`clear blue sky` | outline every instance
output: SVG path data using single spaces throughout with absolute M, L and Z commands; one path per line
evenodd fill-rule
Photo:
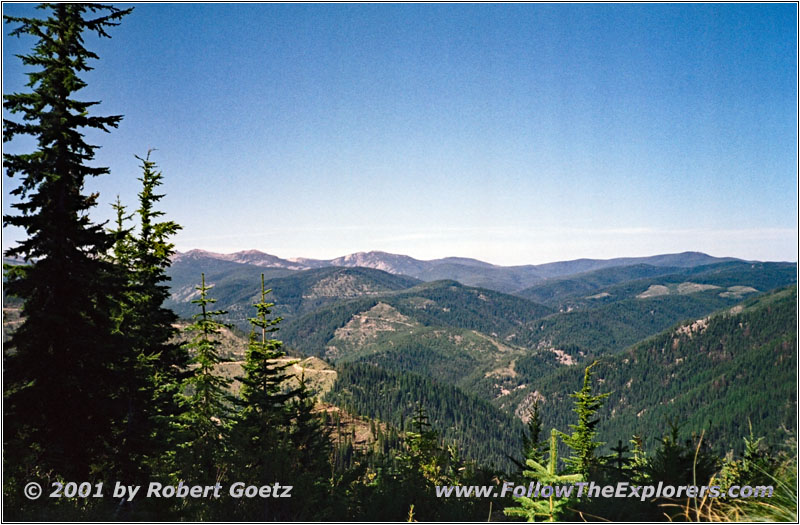
M 152 148 L 166 179 L 163 209 L 185 228 L 175 240 L 179 250 L 198 248 L 226 252 L 255 248 L 278 256 L 330 258 L 357 251 L 381 250 L 418 257 L 468 256 L 500 264 L 536 263 L 582 257 L 605 258 L 694 250 L 760 260 L 797 260 L 797 33 L 795 4 L 640 5 L 532 4 L 502 5 L 235 5 L 142 4 L 103 42 L 87 37 L 87 45 L 101 55 L 80 98 L 101 100 L 100 113 L 126 115 L 118 131 L 89 137 L 102 147 L 96 163 L 112 167 L 112 174 L 86 184 L 102 195 L 95 219 L 106 220 L 116 194 L 132 205 L 138 188 L 136 155 Z M 3 92 L 22 90 L 24 69 L 12 55 L 30 49 L 30 39 L 3 38 Z M 31 6 L 3 4 L 4 15 L 31 12 Z M 2 245 L 8 248 L 21 233 L 6 227 Z M 17 181 L 4 178 L 3 210 L 8 211 L 8 192 Z M 30 143 L 6 143 L 5 151 L 23 151 Z

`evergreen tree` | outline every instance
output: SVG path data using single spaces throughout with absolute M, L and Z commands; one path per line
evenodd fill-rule
M 284 405 L 297 392 L 282 392 L 282 385 L 290 377 L 285 370 L 291 366 L 291 362 L 281 363 L 277 360 L 285 355 L 280 349 L 282 345 L 281 341 L 267 338 L 267 334 L 276 332 L 282 317 L 270 318 L 274 303 L 267 302 L 266 295 L 272 291 L 265 288 L 264 274 L 261 274 L 261 300 L 254 305 L 258 315 L 248 320 L 253 327 L 243 369 L 246 376 L 237 378 L 242 384 L 239 404 L 243 407 L 240 419 L 258 421 L 261 427 L 270 427 L 271 420 L 277 419 L 280 424 L 285 416 Z
M 116 201 L 112 205 L 116 214 L 115 227 L 110 232 L 115 240 L 110 254 L 105 258 L 113 264 L 123 288 L 115 297 L 111 317 L 114 322 L 114 331 L 119 337 L 118 345 L 121 350 L 121 368 L 126 371 L 119 384 L 119 396 L 125 411 L 115 435 L 117 457 L 115 477 L 126 484 L 143 483 L 148 476 L 145 451 L 148 445 L 149 427 L 144 420 L 141 413 L 152 390 L 149 386 L 151 382 L 149 363 L 137 338 L 141 313 L 137 307 L 140 292 L 134 278 L 135 252 L 132 229 L 126 227 L 126 223 L 131 220 L 134 214 L 128 214 L 118 195 Z
M 164 213 L 153 208 L 163 196 L 154 192 L 164 178 L 151 160 L 149 150 L 146 158 L 136 157 L 141 161 L 142 173 L 139 206 L 135 214 L 139 220 L 139 232 L 135 234 L 123 225 L 134 215 L 126 215 L 124 206 L 118 200 L 114 207 L 117 213 L 113 259 L 127 278 L 126 292 L 118 299 L 117 330 L 126 337 L 129 346 L 126 380 L 122 387 L 127 404 L 127 414 L 124 428 L 119 437 L 121 475 L 122 481 L 143 483 L 149 475 L 148 468 L 163 455 L 171 439 L 167 421 L 179 411 L 175 399 L 181 380 L 185 377 L 188 358 L 187 351 L 172 339 L 176 331 L 173 325 L 178 317 L 162 305 L 169 296 L 166 271 L 175 247 L 168 241 L 181 227 L 171 221 L 157 222 Z
M 585 479 L 590 479 L 590 471 L 600 463 L 594 452 L 604 443 L 596 441 L 598 420 L 594 416 L 602 406 L 603 402 L 609 395 L 608 393 L 596 395 L 592 394 L 591 379 L 591 369 L 598 363 L 595 361 L 585 369 L 582 390 L 569 395 L 575 399 L 573 411 L 578 415 L 578 423 L 570 426 L 571 434 L 563 434 L 563 440 L 572 451 L 572 455 L 565 459 L 570 472 L 583 475 Z
M 240 395 L 236 402 L 240 409 L 232 432 L 237 470 L 246 482 L 259 485 L 285 481 L 287 476 L 292 475 L 291 462 L 292 447 L 289 442 L 289 415 L 287 403 L 296 394 L 295 390 L 284 389 L 290 376 L 285 371 L 292 363 L 277 361 L 285 354 L 280 350 L 282 343 L 266 336 L 278 330 L 277 324 L 283 319 L 271 317 L 271 309 L 275 306 L 265 298 L 272 291 L 266 289 L 262 273 L 260 301 L 254 305 L 257 315 L 249 320 L 252 326 L 245 362 L 242 367 L 246 375 L 237 378 L 241 383 Z M 277 519 L 275 505 L 281 501 L 243 501 L 238 502 L 240 517 L 247 519 Z
M 522 517 L 530 521 L 534 521 L 538 518 L 552 522 L 557 520 L 565 515 L 568 498 L 557 498 L 553 492 L 545 499 L 533 499 L 525 496 L 513 498 L 519 503 L 519 507 L 504 508 L 504 512 L 507 516 Z M 551 435 L 548 464 L 545 468 L 540 462 L 527 458 L 526 463 L 531 470 L 524 471 L 523 475 L 538 482 L 542 485 L 554 486 L 575 483 L 586 479 L 580 474 L 559 474 L 557 470 L 558 457 L 557 444 L 559 432 L 553 428 Z
M 667 426 L 669 431 L 662 439 L 657 449 L 648 457 L 643 469 L 644 479 L 649 482 L 663 482 L 664 484 L 679 485 L 695 484 L 700 485 L 708 482 L 717 469 L 717 459 L 709 449 L 706 442 L 701 437 L 696 443 L 694 439 L 685 439 L 682 443 L 679 438 L 680 426 L 677 420 L 667 420 Z
M 199 298 L 191 301 L 201 307 L 201 312 L 193 316 L 194 322 L 185 329 L 196 334 L 185 347 L 192 355 L 192 374 L 183 381 L 182 387 L 184 391 L 178 395 L 184 411 L 175 419 L 181 438 L 176 454 L 178 477 L 183 480 L 205 478 L 205 484 L 211 484 L 224 478 L 227 472 L 226 445 L 230 423 L 230 410 L 227 390 L 231 381 L 217 374 L 215 368 L 221 361 L 218 350 L 219 341 L 213 336 L 228 325 L 214 320 L 227 312 L 210 310 L 209 306 L 216 301 L 208 297 L 209 286 L 205 285 L 205 275 L 201 274 L 201 286 L 195 288 L 199 291 Z
M 613 455 L 610 459 L 613 461 L 614 468 L 621 472 L 623 468 L 627 463 L 627 458 L 623 455 L 629 451 L 629 447 L 622 445 L 622 441 L 618 440 L 617 446 L 610 448 Z
M 280 360 L 285 354 L 281 350 L 282 342 L 267 336 L 278 330 L 278 323 L 283 319 L 271 317 L 274 304 L 266 300 L 271 290 L 266 289 L 262 273 L 260 301 L 254 305 L 258 314 L 249 320 L 253 328 L 243 368 L 246 375 L 238 378 L 242 385 L 239 398 L 236 403 L 241 409 L 237 415 L 233 434 L 237 470 L 243 478 L 254 484 L 264 485 L 291 479 L 296 491 L 306 498 L 322 503 L 327 488 L 326 481 L 330 476 L 330 442 L 319 417 L 313 413 L 315 401 L 302 376 L 296 389 L 290 385 L 294 377 L 286 371 L 294 363 Z M 299 500 L 282 500 L 270 499 L 263 501 L 242 501 L 237 504 L 241 517 L 250 520 L 258 518 L 274 520 L 320 519 L 326 513 L 321 504 L 313 509 Z
M 149 150 L 145 158 L 137 157 L 141 162 L 142 172 L 142 189 L 139 195 L 139 207 L 137 212 L 140 222 L 140 231 L 133 244 L 135 261 L 134 272 L 135 282 L 140 288 L 139 308 L 142 314 L 139 338 L 143 349 L 153 358 L 156 376 L 155 383 L 160 395 L 161 409 L 171 396 L 164 396 L 164 391 L 172 392 L 188 362 L 188 355 L 183 347 L 172 341 L 175 331 L 174 324 L 177 320 L 176 313 L 162 306 L 170 295 L 166 271 L 171 263 L 171 257 L 175 252 L 174 245 L 168 240 L 182 228 L 173 221 L 157 221 L 164 213 L 153 208 L 165 195 L 156 193 L 156 188 L 162 184 L 163 176 L 151 159 Z
M 29 264 L 8 269 L 7 293 L 22 299 L 24 323 L 15 331 L 4 354 L 4 455 L 7 482 L 51 476 L 87 481 L 106 473 L 115 455 L 114 432 L 125 415 L 119 390 L 124 348 L 114 330 L 111 299 L 122 287 L 112 264 L 102 258 L 114 241 L 101 225 L 93 224 L 88 215 L 98 196 L 83 194 L 86 178 L 108 174 L 108 168 L 89 166 L 97 147 L 84 142 L 85 129 L 109 130 L 118 126 L 122 116 L 93 116 L 89 112 L 96 103 L 76 100 L 73 95 L 87 85 L 79 76 L 90 69 L 88 61 L 99 57 L 84 47 L 85 32 L 108 38 L 107 30 L 132 10 L 96 4 L 45 4 L 40 7 L 50 11 L 48 18 L 4 17 L 6 23 L 18 24 L 11 36 L 30 35 L 37 39 L 31 54 L 21 56 L 23 63 L 36 69 L 28 74 L 31 92 L 4 96 L 4 109 L 13 115 L 21 115 L 21 121 L 4 120 L 4 142 L 25 134 L 37 140 L 35 152 L 3 155 L 7 175 L 21 178 L 21 184 L 10 192 L 18 200 L 11 205 L 17 214 L 4 216 L 4 224 L 22 228 L 28 236 L 5 255 L 25 259 Z
M 126 214 L 127 209 L 121 202 L 119 195 L 117 195 L 116 201 L 111 205 L 115 212 L 115 219 L 114 228 L 110 230 L 114 240 L 113 247 L 109 259 L 117 265 L 119 269 L 125 272 L 124 276 L 126 280 L 130 281 L 130 277 L 129 272 L 132 272 L 134 252 L 132 237 L 132 228 L 125 228 L 126 223 L 133 218 L 134 214 Z M 122 318 L 118 316 L 116 320 L 117 329 L 121 331 L 123 322 Z
M 423 405 L 419 402 L 415 415 L 410 421 L 411 429 L 406 434 L 407 455 L 405 457 L 405 461 L 412 471 L 419 474 L 430 483 L 442 483 L 446 481 L 448 462 L 448 456 L 441 446 L 438 432 L 433 429 Z
M 542 423 L 540 413 L 540 405 L 539 400 L 535 400 L 530 410 L 529 414 L 530 418 L 527 424 L 527 434 L 523 434 L 523 453 L 526 461 L 529 459 L 540 463 L 543 461 L 545 442 L 540 441 L 540 436 L 542 428 Z
M 286 517 L 295 520 L 329 520 L 328 494 L 331 489 L 331 464 L 332 446 L 330 438 L 321 418 L 314 411 L 316 400 L 306 384 L 304 375 L 300 375 L 298 388 L 288 405 L 290 419 L 289 432 L 289 442 L 291 449 L 291 470 L 296 488 L 303 494 L 307 494 L 310 501 L 318 502 L 315 509 L 303 502 L 292 500 L 292 514 Z

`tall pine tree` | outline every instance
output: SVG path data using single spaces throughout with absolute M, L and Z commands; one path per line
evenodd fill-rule
M 201 274 L 201 286 L 195 288 L 199 291 L 199 298 L 191 301 L 200 307 L 201 312 L 193 316 L 194 322 L 185 330 L 196 333 L 185 347 L 192 355 L 192 374 L 182 383 L 182 392 L 178 394 L 183 410 L 176 418 L 176 428 L 181 439 L 175 454 L 178 479 L 203 481 L 207 484 L 220 481 L 224 478 L 228 469 L 226 444 L 229 435 L 230 419 L 230 409 L 228 387 L 232 381 L 219 375 L 216 367 L 222 360 L 218 352 L 219 341 L 216 336 L 227 325 L 214 319 L 226 313 L 208 308 L 217 300 L 208 297 L 209 286 L 205 285 L 205 275 Z
M 31 53 L 20 58 L 34 70 L 28 73 L 30 92 L 4 96 L 4 107 L 10 114 L 22 116 L 20 121 L 4 120 L 4 142 L 25 134 L 36 139 L 36 150 L 25 154 L 3 154 L 7 175 L 20 178 L 20 185 L 12 190 L 14 214 L 4 216 L 4 224 L 22 228 L 28 236 L 5 255 L 25 259 L 30 264 L 8 270 L 7 292 L 22 299 L 24 322 L 13 334 L 4 357 L 4 458 L 7 476 L 23 479 L 50 476 L 86 481 L 101 475 L 113 461 L 115 444 L 112 438 L 124 412 L 119 394 L 119 377 L 124 374 L 119 336 L 113 334 L 112 298 L 121 288 L 112 264 L 102 258 L 114 241 L 101 225 L 93 224 L 88 215 L 98 196 L 83 194 L 85 179 L 109 173 L 107 168 L 90 166 L 97 147 L 85 142 L 83 133 L 88 129 L 108 131 L 118 125 L 122 116 L 92 116 L 90 112 L 97 103 L 74 99 L 75 93 L 87 85 L 79 76 L 90 69 L 89 61 L 99 57 L 84 47 L 83 34 L 90 33 L 109 38 L 108 29 L 131 11 L 97 4 L 45 4 L 39 7 L 49 11 L 48 18 L 4 17 L 5 23 L 16 24 L 12 36 L 31 35 L 37 40 Z
M 165 213 L 155 209 L 155 205 L 165 196 L 156 192 L 158 186 L 162 185 L 163 176 L 154 162 L 150 160 L 150 150 L 145 158 L 137 157 L 141 162 L 142 174 L 140 180 L 142 184 L 137 212 L 140 222 L 140 231 L 133 244 L 135 261 L 134 274 L 135 283 L 140 287 L 140 309 L 143 320 L 139 337 L 142 342 L 142 346 L 154 359 L 157 387 L 174 393 L 174 387 L 188 361 L 188 355 L 183 347 L 171 340 L 176 330 L 173 325 L 177 320 L 176 313 L 162 306 L 170 295 L 166 271 L 171 263 L 171 257 L 175 252 L 174 245 L 168 240 L 182 228 L 174 221 L 158 221 Z
M 565 460 L 570 472 L 582 475 L 586 479 L 591 479 L 590 473 L 599 463 L 599 459 L 595 455 L 595 450 L 605 443 L 596 441 L 598 420 L 595 416 L 602 406 L 604 401 L 610 394 L 593 394 L 591 385 L 592 369 L 598 362 L 595 361 L 585 369 L 583 384 L 581 390 L 569 395 L 575 399 L 573 411 L 578 415 L 578 423 L 569 426 L 573 433 L 562 435 L 564 441 L 573 453 Z
M 122 388 L 127 402 L 127 414 L 119 438 L 121 480 L 129 483 L 143 483 L 151 474 L 154 462 L 163 455 L 172 438 L 168 423 L 179 411 L 175 398 L 181 382 L 187 375 L 188 352 L 173 340 L 177 315 L 162 305 L 169 296 L 168 277 L 165 273 L 175 248 L 169 240 L 181 227 L 172 221 L 157 221 L 164 213 L 154 208 L 163 195 L 157 193 L 156 188 L 162 184 L 163 175 L 156 167 L 148 152 L 145 158 L 135 157 L 141 161 L 142 175 L 140 179 L 142 188 L 138 196 L 139 206 L 134 214 L 126 216 L 124 207 L 118 201 L 114 206 L 117 213 L 113 259 L 122 270 L 127 278 L 127 292 L 120 298 L 116 317 L 119 332 L 126 337 L 129 348 L 125 367 L 128 371 Z M 134 215 L 139 219 L 138 233 L 124 227 L 124 223 Z
M 306 465 L 300 465 L 296 458 L 306 452 L 306 443 L 300 448 L 293 442 L 313 438 L 306 434 L 308 420 L 301 421 L 302 427 L 292 428 L 292 418 L 298 393 L 305 392 L 302 383 L 300 389 L 291 388 L 288 381 L 293 377 L 286 372 L 292 362 L 278 360 L 285 355 L 281 350 L 282 342 L 269 336 L 276 331 L 281 318 L 272 316 L 273 303 L 266 301 L 271 290 L 266 289 L 262 273 L 260 299 L 254 306 L 257 315 L 249 320 L 253 328 L 243 366 L 244 376 L 237 378 L 242 384 L 237 404 L 240 408 L 232 434 L 238 473 L 244 481 L 258 485 L 270 484 L 291 478 L 294 485 L 306 471 Z M 268 500 L 243 500 L 238 503 L 237 511 L 243 519 L 282 520 L 294 518 L 292 501 Z M 305 416 L 305 405 L 297 407 Z
M 285 403 L 297 393 L 292 391 L 283 391 L 282 386 L 289 377 L 285 370 L 290 366 L 289 362 L 277 362 L 278 358 L 283 357 L 284 353 L 280 350 L 282 342 L 266 336 L 278 330 L 277 326 L 282 318 L 272 318 L 271 313 L 274 303 L 267 302 L 266 295 L 272 291 L 265 288 L 264 276 L 262 273 L 260 301 L 254 305 L 257 315 L 249 320 L 253 327 L 243 369 L 246 376 L 238 378 L 242 383 L 240 403 L 243 407 L 240 416 L 240 421 L 250 421 L 257 424 L 259 428 L 253 433 L 256 437 L 265 429 L 277 423 L 283 424 L 286 416 Z

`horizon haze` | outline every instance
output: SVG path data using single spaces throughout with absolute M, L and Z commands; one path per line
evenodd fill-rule
M 458 254 L 425 259 L 404 253 L 387 252 L 382 250 L 371 250 L 340 254 L 334 257 L 326 258 L 307 257 L 302 255 L 284 256 L 255 248 L 226 252 L 217 252 L 200 248 L 192 248 L 184 251 L 179 250 L 174 254 L 173 260 L 187 255 L 196 254 L 217 257 L 229 260 L 236 260 L 235 256 L 257 256 L 262 255 L 275 258 L 293 263 L 333 263 L 340 260 L 346 260 L 362 256 L 375 256 L 406 257 L 423 263 L 447 260 L 457 260 L 478 262 L 495 267 L 530 266 L 538 266 L 556 263 L 583 261 L 599 261 L 603 262 L 627 259 L 642 259 L 660 257 L 692 255 L 706 256 L 716 259 L 733 259 L 748 262 L 774 262 L 797 263 L 797 259 L 789 260 L 777 260 L 747 259 L 721 254 L 713 254 L 698 250 L 689 250 L 681 252 L 641 254 L 622 254 L 618 256 L 605 258 L 581 257 L 570 259 L 548 260 L 541 262 L 507 265 L 495 263 L 487 259 L 471 257 L 465 257 Z

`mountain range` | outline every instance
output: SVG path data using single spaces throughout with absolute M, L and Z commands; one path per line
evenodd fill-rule
M 392 274 L 409 276 L 425 281 L 452 279 L 467 285 L 476 286 L 509 293 L 520 291 L 549 279 L 561 277 L 608 268 L 647 265 L 653 267 L 687 268 L 740 259 L 715 257 L 699 252 L 689 252 L 641 257 L 628 257 L 603 260 L 597 259 L 580 259 L 535 265 L 501 266 L 473 259 L 460 257 L 449 257 L 425 261 L 406 256 L 378 251 L 360 252 L 329 260 L 302 258 L 284 259 L 255 250 L 250 250 L 227 254 L 222 254 L 200 250 L 192 250 L 174 255 L 174 262 L 190 259 L 212 259 L 275 269 L 294 270 L 305 270 L 329 267 L 356 267 L 378 269 Z

